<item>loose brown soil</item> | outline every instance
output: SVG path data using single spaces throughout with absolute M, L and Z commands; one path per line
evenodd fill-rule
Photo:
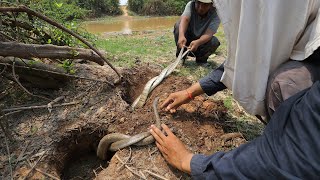
M 114 87 L 102 83 L 85 80 L 71 80 L 68 85 L 58 90 L 48 90 L 32 89 L 32 92 L 44 95 L 53 99 L 62 95 L 66 97 L 64 102 L 80 101 L 77 105 L 55 108 L 50 114 L 47 109 L 25 111 L 8 116 L 9 128 L 13 141 L 8 141 L 11 155 L 11 165 L 9 165 L 4 133 L 1 130 L 0 137 L 1 141 L 0 150 L 0 179 L 6 179 L 10 177 L 10 167 L 12 167 L 14 179 L 23 179 L 29 172 L 29 179 L 50 179 L 46 173 L 58 178 L 65 179 L 116 179 L 141 179 L 138 175 L 133 174 L 129 169 L 148 179 L 157 179 L 148 172 L 152 172 L 168 179 L 189 179 L 189 176 L 174 169 L 166 163 L 154 144 L 143 147 L 134 147 L 126 148 L 115 153 L 108 153 L 109 161 L 102 161 L 97 158 L 95 153 L 99 140 L 106 134 L 116 132 L 133 135 L 146 131 L 155 120 L 152 108 L 152 103 L 155 97 L 160 96 L 160 103 L 172 92 L 183 89 L 191 85 L 191 82 L 184 77 L 170 76 L 166 79 L 153 91 L 144 107 L 134 111 L 130 111 L 130 105 L 141 92 L 146 82 L 153 77 L 159 74 L 160 69 L 146 65 L 142 65 L 129 69 L 121 69 L 124 79 L 123 83 Z M 192 152 L 210 154 L 221 150 L 226 151 L 238 146 L 247 141 L 241 136 L 226 139 L 222 137 L 229 127 L 226 121 L 230 120 L 222 101 L 212 100 L 205 96 L 200 96 L 190 103 L 182 106 L 175 114 L 170 114 L 160 111 L 161 121 L 171 127 L 175 133 L 187 146 Z M 47 103 L 41 100 L 28 96 L 15 85 L 2 80 L 2 87 L 11 87 L 10 93 L 0 99 L 5 108 L 30 104 L 42 105 Z M 81 64 L 76 66 L 78 75 L 99 79 L 115 79 L 115 73 L 106 66 L 100 66 Z M 41 156 L 42 158 L 30 174 L 31 167 L 28 163 L 34 164 Z M 125 167 L 118 158 L 127 163 Z

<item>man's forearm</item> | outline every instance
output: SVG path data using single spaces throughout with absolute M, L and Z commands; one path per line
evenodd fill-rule
M 201 36 L 200 37 L 200 38 L 196 40 L 200 46 L 210 41 L 213 35 L 213 33 L 208 34 L 207 32 L 206 34 L 205 34 Z
M 179 29 L 179 36 L 182 36 L 183 35 L 184 37 L 187 30 L 189 23 L 189 18 L 185 16 L 181 16 L 180 24 Z
M 195 84 L 194 84 L 190 87 L 187 89 L 188 93 L 190 93 L 192 97 L 195 97 L 204 93 L 203 89 L 201 87 L 199 82 Z

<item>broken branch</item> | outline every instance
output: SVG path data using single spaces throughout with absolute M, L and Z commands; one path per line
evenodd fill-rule
M 0 40 L 0 56 L 12 56 L 16 57 L 29 59 L 34 58 L 39 58 L 62 59 L 83 59 L 95 62 L 100 65 L 103 65 L 104 63 L 102 59 L 96 53 L 89 49 L 78 48 L 74 48 L 66 46 L 45 45 L 29 44 L 20 43 L 14 42 L 1 42 Z

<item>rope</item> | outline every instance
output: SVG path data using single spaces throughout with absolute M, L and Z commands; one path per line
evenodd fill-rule
M 174 62 L 167 67 L 157 76 L 148 81 L 144 88 L 143 92 L 139 96 L 133 103 L 132 106 L 131 104 L 132 109 L 139 108 L 143 107 L 149 95 L 154 89 L 156 87 L 169 75 L 172 73 L 179 63 L 183 63 L 183 62 L 182 58 L 187 55 L 190 51 L 189 49 L 183 53 L 184 49 L 184 48 L 185 47 L 181 48 L 179 55 L 175 62 Z
M 131 145 L 142 146 L 150 144 L 154 142 L 155 140 L 152 135 L 148 132 L 144 132 L 133 136 L 131 136 L 119 133 L 112 133 L 105 136 L 100 140 L 97 150 L 97 156 L 102 159 L 104 160 L 106 159 L 107 151 L 111 151 L 113 152 Z M 156 97 L 153 103 L 153 108 L 156 120 L 156 125 L 159 129 L 161 124 L 160 120 L 160 117 L 157 109 L 159 98 L 160 97 Z

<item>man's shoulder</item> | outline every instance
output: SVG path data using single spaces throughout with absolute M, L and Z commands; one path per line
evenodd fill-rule
M 189 1 L 186 5 L 186 9 L 187 7 L 190 8 L 192 7 L 192 3 L 195 3 L 193 1 Z
M 217 9 L 214 7 L 212 7 L 209 12 L 211 12 L 209 13 L 214 15 L 217 16 Z

